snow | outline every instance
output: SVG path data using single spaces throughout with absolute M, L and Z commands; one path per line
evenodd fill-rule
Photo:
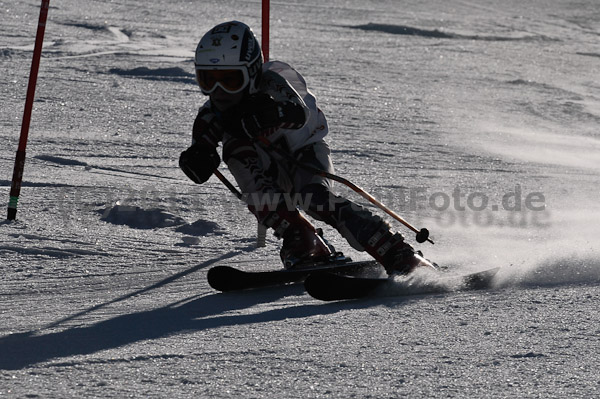
M 264 271 L 278 266 L 278 241 L 268 236 L 266 248 L 255 248 L 256 224 L 245 208 L 217 179 L 194 186 L 177 167 L 178 154 L 190 144 L 193 119 L 204 98 L 193 82 L 193 51 L 204 31 L 229 18 L 244 20 L 260 35 L 260 1 L 65 1 L 51 3 L 16 222 L 0 221 L 0 397 L 216 397 L 220 398 L 321 397 L 596 397 L 600 388 L 596 371 L 600 358 L 600 297 L 599 208 L 600 28 L 597 1 L 392 1 L 271 2 L 271 58 L 289 62 L 303 74 L 330 122 L 330 140 L 337 173 L 366 189 L 417 227 L 428 227 L 436 244 L 419 244 L 426 256 L 458 274 L 502 266 L 492 290 L 453 292 L 330 303 L 313 300 L 298 285 L 225 295 L 212 291 L 206 282 L 206 271 L 217 263 Z M 8 201 L 40 1 L 1 2 L 0 48 L 2 115 L 0 122 L 0 186 Z M 335 247 L 356 259 L 366 259 L 327 226 L 320 226 Z M 361 201 L 353 192 L 337 184 L 338 192 Z M 415 235 L 398 225 L 412 243 Z

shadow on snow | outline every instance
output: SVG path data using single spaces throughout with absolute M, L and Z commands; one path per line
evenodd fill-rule
M 145 340 L 160 338 L 186 331 L 200 331 L 229 326 L 279 321 L 292 318 L 301 318 L 325 314 L 331 314 L 350 307 L 364 307 L 373 306 L 370 301 L 358 303 L 352 302 L 290 306 L 285 308 L 268 310 L 260 313 L 235 315 L 221 315 L 225 312 L 250 308 L 261 303 L 270 302 L 292 295 L 303 295 L 304 291 L 302 285 L 257 290 L 251 293 L 219 293 L 192 297 L 157 309 L 122 315 L 84 327 L 72 327 L 59 332 L 40 334 L 40 330 L 14 334 L 0 338 L 0 369 L 11 370 L 19 369 L 52 359 L 91 354 L 103 350 L 110 349 Z M 184 276 L 239 254 L 239 252 L 232 252 L 184 271 L 150 286 L 59 320 L 40 329 L 55 328 L 68 321 L 110 305 L 165 285 Z

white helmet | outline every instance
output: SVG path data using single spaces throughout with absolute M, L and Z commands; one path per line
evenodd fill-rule
M 195 66 L 197 80 L 203 93 L 209 95 L 219 86 L 228 93 L 238 93 L 247 89 L 249 94 L 255 94 L 258 90 L 262 69 L 263 60 L 260 46 L 252 30 L 244 23 L 237 21 L 231 21 L 217 25 L 204 35 L 197 46 L 195 56 Z

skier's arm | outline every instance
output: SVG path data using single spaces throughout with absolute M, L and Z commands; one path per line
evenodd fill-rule
M 204 142 L 206 144 L 216 148 L 218 144 L 223 138 L 223 128 L 217 117 L 211 109 L 211 104 L 208 100 L 200 109 L 194 122 L 193 129 L 192 144 Z
M 192 146 L 181 153 L 179 160 L 179 165 L 183 172 L 193 181 L 198 184 L 203 183 L 208 180 L 220 163 L 220 158 L 216 150 L 218 143 L 222 138 L 222 133 L 215 116 L 210 110 L 210 106 L 208 104 L 201 108 L 194 122 Z
M 307 121 L 310 113 L 309 109 L 300 95 L 284 77 L 273 71 L 266 71 L 263 76 L 264 85 L 264 89 L 280 107 L 280 116 L 281 128 L 292 129 L 300 129 Z
M 274 128 L 299 129 L 306 123 L 307 116 L 304 108 L 302 105 L 292 101 L 277 101 L 267 93 L 259 93 L 249 97 L 243 105 L 240 120 L 240 128 L 249 136 L 254 137 L 261 134 L 261 132 L 267 129 Z
M 227 130 L 232 134 L 241 133 L 253 137 L 263 134 L 266 130 L 283 128 L 288 129 L 301 129 L 306 123 L 310 113 L 309 109 L 301 97 L 285 78 L 273 71 L 266 71 L 263 76 L 263 81 L 260 92 L 249 96 L 233 109 L 227 112 L 228 116 L 222 119 Z

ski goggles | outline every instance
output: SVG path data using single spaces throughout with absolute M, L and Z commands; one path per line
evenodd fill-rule
M 210 67 L 210 69 L 204 69 L 201 67 L 196 66 L 196 79 L 203 93 L 208 95 L 215 91 L 217 87 L 219 87 L 226 92 L 230 94 L 235 94 L 240 92 L 248 86 L 250 80 L 248 74 L 246 67 L 236 68 L 229 67 L 221 68 Z

